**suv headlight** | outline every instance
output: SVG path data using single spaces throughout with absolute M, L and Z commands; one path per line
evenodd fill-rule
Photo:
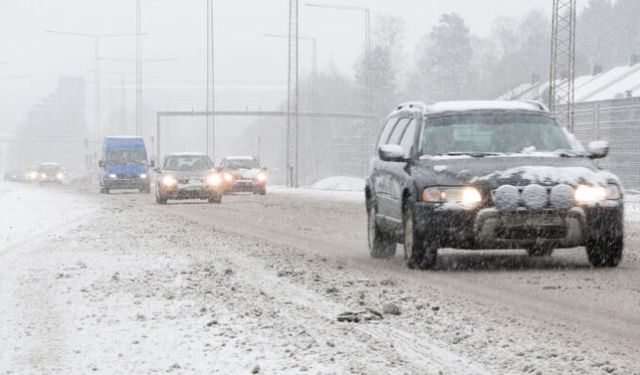
M 177 185 L 177 181 L 175 177 L 168 175 L 166 176 L 164 176 L 161 181 L 163 185 L 170 187 L 173 186 Z
M 470 206 L 479 205 L 482 201 L 482 196 L 480 192 L 477 188 L 473 187 L 431 187 L 433 188 L 428 188 L 423 191 L 422 199 L 424 202 L 437 203 L 453 203 L 462 204 Z
M 602 202 L 609 200 L 617 200 L 621 199 L 621 193 L 619 187 L 616 185 L 607 185 L 607 187 L 586 185 L 580 185 L 575 189 L 574 198 L 578 204 L 592 204 Z

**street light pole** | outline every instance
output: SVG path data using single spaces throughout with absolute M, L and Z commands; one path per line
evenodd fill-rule
M 215 58 L 214 29 L 214 0 L 207 0 L 207 48 L 206 97 L 206 110 L 207 114 L 206 119 L 206 130 L 207 136 L 206 138 L 207 150 L 208 155 L 211 147 L 211 157 L 215 164 L 216 142 L 215 113 Z
M 142 104 L 143 106 L 142 93 L 142 35 L 141 31 L 142 25 L 142 17 L 141 19 L 142 7 L 141 0 L 136 0 L 136 135 L 142 136 L 143 130 L 143 111 Z

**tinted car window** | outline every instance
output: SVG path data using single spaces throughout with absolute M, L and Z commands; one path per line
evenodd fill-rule
M 394 129 L 387 143 L 388 144 L 390 144 L 399 145 L 400 143 L 401 138 L 408 125 L 411 120 L 412 119 L 406 118 L 400 120 Z
M 378 142 L 378 147 L 387 144 L 389 137 L 395 126 L 398 122 L 398 118 L 390 118 L 383 129 Z
M 537 152 L 572 151 L 570 143 L 561 127 L 551 117 L 518 113 L 507 113 L 499 114 L 491 113 L 489 114 L 464 114 L 431 118 L 426 121 L 421 142 L 423 155 L 443 155 L 459 153 L 503 153 L 507 154 L 527 152 Z
M 411 155 L 411 149 L 414 145 L 416 125 L 416 121 L 412 120 L 408 126 L 407 126 L 401 139 L 400 144 L 403 148 L 407 157 Z

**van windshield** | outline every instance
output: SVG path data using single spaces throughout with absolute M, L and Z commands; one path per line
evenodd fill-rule
M 116 164 L 131 165 L 147 165 L 147 158 L 146 151 L 142 149 L 136 149 L 134 150 L 111 150 L 107 151 L 106 156 L 106 161 L 110 163 Z

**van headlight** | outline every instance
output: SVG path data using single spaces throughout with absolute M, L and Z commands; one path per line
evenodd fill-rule
M 142 173 L 139 175 L 140 179 L 146 179 L 148 178 L 148 174 L 144 173 Z
M 607 185 L 607 187 L 586 185 L 580 185 L 575 189 L 574 198 L 578 204 L 591 204 L 603 202 L 609 200 L 617 200 L 621 199 L 621 193 L 619 187 L 616 185 Z
M 111 179 L 115 179 L 117 178 L 117 174 L 110 174 L 107 176 Z
M 175 177 L 167 175 L 162 178 L 162 184 L 165 186 L 171 187 L 177 185 L 177 181 L 178 182 Z
M 474 206 L 480 204 L 482 201 L 482 196 L 479 190 L 474 187 L 431 187 L 433 188 L 428 188 L 423 191 L 422 199 L 424 202 L 435 203 L 452 203 L 461 204 L 469 206 Z

